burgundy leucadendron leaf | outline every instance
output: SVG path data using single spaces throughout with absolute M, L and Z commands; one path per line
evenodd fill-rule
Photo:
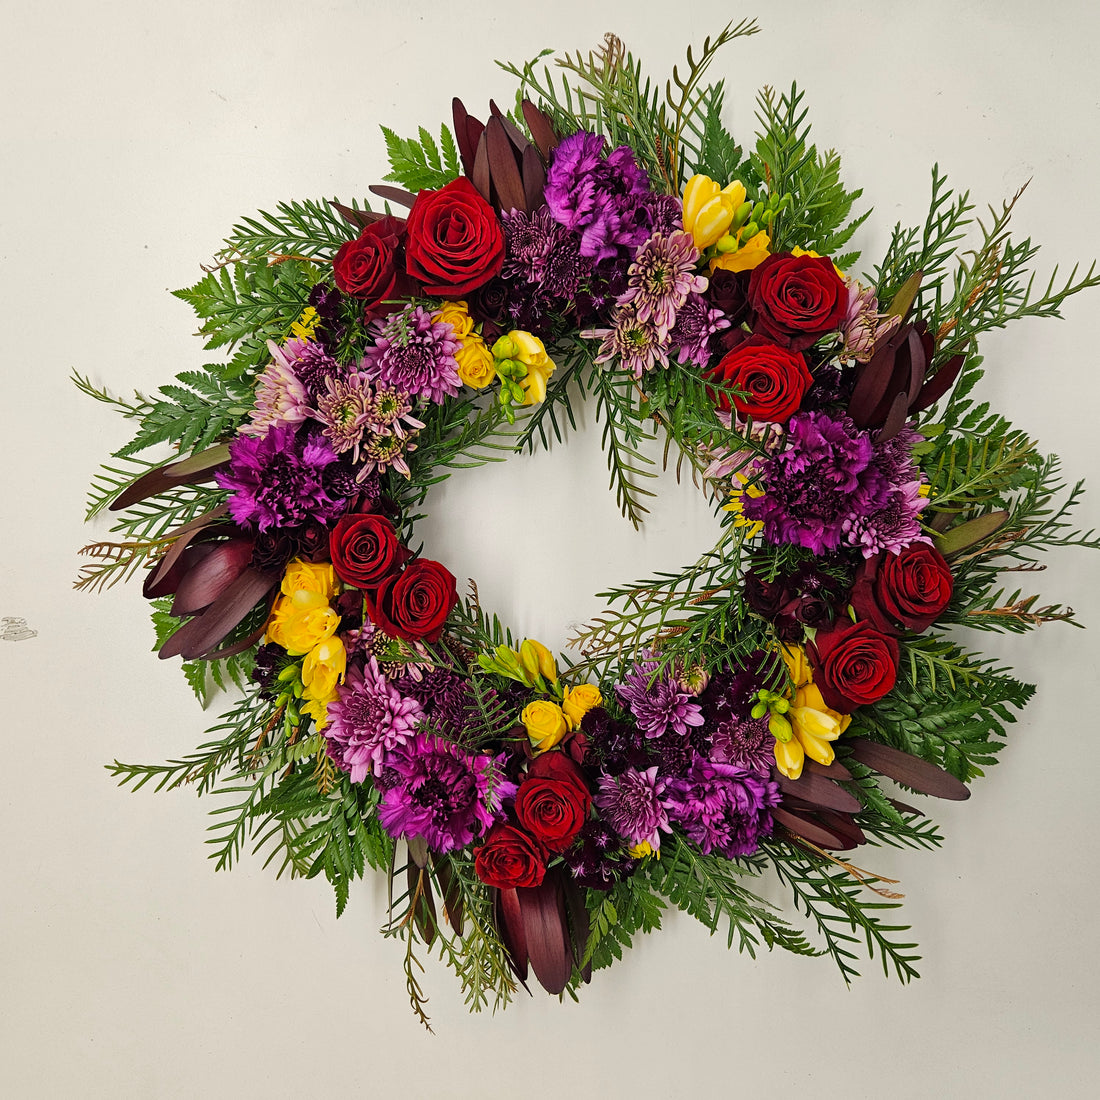
M 970 790 L 963 782 L 936 765 L 895 748 L 862 738 L 855 738 L 846 743 L 852 756 L 867 766 L 921 793 L 950 800 L 967 800 L 970 796 Z
M 496 192 L 499 208 L 506 213 L 513 209 L 527 212 L 526 198 L 513 145 L 499 117 L 493 115 L 486 124 L 484 138 L 489 164 L 491 183 Z
M 804 771 L 798 780 L 792 780 L 781 774 L 777 775 L 776 779 L 781 790 L 815 806 L 851 813 L 859 812 L 861 805 L 858 800 L 830 779 L 810 771 Z
M 496 897 L 495 906 L 497 928 L 503 943 L 507 950 L 510 963 L 520 982 L 525 984 L 528 974 L 528 953 L 524 921 L 516 888 L 503 888 L 495 891 Z
M 543 988 L 555 995 L 561 993 L 568 983 L 573 968 L 560 872 L 548 871 L 541 885 L 516 889 L 522 915 L 528 955 L 532 969 Z
M 170 463 L 146 472 L 118 495 L 109 507 L 110 512 L 122 510 L 149 497 L 183 484 L 195 484 L 212 480 L 215 470 L 229 462 L 229 444 L 218 444 L 188 458 Z
M 210 549 L 182 576 L 170 611 L 173 616 L 180 617 L 196 614 L 206 608 L 232 584 L 248 565 L 253 551 L 252 539 L 247 538 L 236 538 L 211 545 Z
M 389 185 L 379 184 L 381 185 L 371 185 L 369 189 L 372 193 L 388 201 L 396 203 L 405 207 L 411 209 L 416 200 L 416 195 L 405 189 Z
M 792 833 L 822 848 L 844 850 L 855 846 L 842 834 L 823 825 L 808 815 L 781 807 L 776 807 L 771 810 L 773 818 Z
M 353 227 L 360 230 L 376 221 L 381 220 L 385 215 L 381 213 L 349 207 L 335 200 L 329 200 L 329 205 L 334 209 Z
M 538 149 L 544 160 L 548 161 L 551 151 L 556 148 L 560 141 L 546 115 L 542 113 L 532 101 L 525 98 L 522 102 L 522 113 Z

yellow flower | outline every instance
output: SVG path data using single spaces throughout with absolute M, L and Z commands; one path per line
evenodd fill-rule
M 800 777 L 804 765 L 805 754 L 800 741 L 794 738 L 786 742 L 776 741 L 774 747 L 774 755 L 778 770 L 789 779 L 795 780 Z
M 280 596 L 276 602 L 266 628 L 267 639 L 283 647 L 292 655 L 301 655 L 307 653 L 320 643 L 334 635 L 340 621 L 340 615 L 330 607 L 326 598 L 320 594 L 299 590 L 294 597 Z
M 320 319 L 319 315 L 313 306 L 307 306 L 303 311 L 299 319 L 291 324 L 291 334 L 300 339 L 312 339 Z
M 466 385 L 476 389 L 482 389 L 491 383 L 495 376 L 495 368 L 493 356 L 482 338 L 475 333 L 463 338 L 460 350 L 456 354 L 459 378 Z
M 572 728 L 578 728 L 583 717 L 590 710 L 601 705 L 603 701 L 601 694 L 595 685 L 587 684 L 581 684 L 566 690 L 563 698 L 562 709 Z
M 821 254 L 814 250 L 810 250 L 804 249 L 796 245 L 791 251 L 792 256 L 808 256 L 814 258 L 820 258 Z M 833 267 L 835 272 L 840 279 L 845 279 L 844 272 L 833 262 Z
M 553 702 L 538 700 L 527 705 L 521 713 L 521 721 L 525 727 L 532 745 L 537 753 L 544 752 L 558 744 L 568 730 L 568 723 L 560 706 Z
M 325 729 L 328 724 L 327 709 L 329 702 L 334 701 L 335 693 L 332 698 L 327 700 L 310 700 L 302 703 L 299 708 L 300 712 L 313 717 L 317 731 Z
M 683 224 L 685 231 L 691 233 L 696 247 L 700 252 L 714 245 L 728 232 L 737 210 L 746 201 L 746 191 L 740 181 L 734 181 L 720 189 L 717 183 L 705 175 L 696 174 L 685 185 L 683 197 Z
M 524 330 L 514 330 L 496 341 L 491 351 L 497 360 L 511 360 L 522 364 L 526 369 L 526 376 L 518 380 L 525 394 L 524 405 L 538 404 L 545 399 L 548 380 L 557 366 L 548 356 L 541 339 Z
M 632 846 L 627 849 L 629 855 L 635 859 L 641 859 L 646 857 L 652 855 L 659 859 L 661 858 L 660 848 L 654 849 L 648 841 L 641 841 L 639 844 Z
M 826 706 L 819 689 L 812 681 L 812 671 L 802 646 L 783 646 L 782 655 L 794 688 L 792 704 L 786 715 L 794 734 L 789 742 L 776 744 L 775 755 L 778 769 L 791 780 L 800 777 L 806 755 L 823 765 L 831 764 L 836 756 L 832 744 L 849 726 L 851 718 Z
M 446 302 L 435 314 L 435 320 L 450 324 L 454 330 L 455 338 L 462 339 L 472 332 L 474 323 L 468 312 L 467 302 L 463 301 Z
M 753 538 L 763 530 L 764 525 L 762 521 L 749 519 L 743 515 L 744 497 L 754 498 L 762 497 L 765 493 L 758 487 L 749 483 L 749 478 L 739 472 L 734 475 L 740 486 L 732 488 L 730 501 L 722 509 L 735 514 L 734 526 L 747 528 L 745 538 Z
M 781 650 L 782 656 L 795 691 L 808 684 L 812 683 L 812 671 L 804 650 L 803 646 L 788 646 L 784 645 Z
M 526 639 L 521 645 L 518 656 L 523 669 L 528 673 L 530 683 L 534 683 L 534 678 L 540 675 L 549 683 L 556 683 L 558 679 L 558 671 L 555 658 L 546 646 L 534 639 Z
M 308 700 L 331 702 L 336 696 L 336 685 L 344 679 L 347 661 L 345 647 L 339 637 L 331 637 L 324 640 L 311 649 L 303 661 L 302 680 L 304 687 L 303 697 Z
M 287 565 L 281 585 L 281 592 L 290 598 L 300 591 L 321 594 L 327 603 L 339 590 L 339 584 L 333 566 L 329 563 L 312 563 L 296 560 Z
M 764 231 L 759 231 L 748 240 L 742 243 L 740 230 L 737 236 L 738 249 L 721 254 L 710 260 L 710 269 L 711 275 L 718 268 L 734 272 L 751 271 L 769 256 L 770 236 Z

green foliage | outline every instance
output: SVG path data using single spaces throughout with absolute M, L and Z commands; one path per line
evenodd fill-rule
M 357 232 L 328 200 L 307 200 L 300 202 L 279 202 L 274 213 L 262 211 L 254 217 L 243 217 L 226 239 L 222 257 L 229 262 L 239 258 L 265 262 L 269 256 L 330 260 L 343 243 L 357 236 Z M 369 210 L 369 203 L 355 201 L 350 204 L 352 209 Z
M 381 126 L 391 170 L 383 179 L 397 183 L 415 193 L 423 189 L 439 189 L 462 174 L 458 152 L 453 134 L 447 125 L 443 124 L 440 129 L 440 139 L 438 143 L 424 126 L 418 128 L 418 139 L 403 139 L 386 126 Z
M 661 913 L 667 907 L 661 897 L 652 891 L 650 880 L 640 873 L 616 882 L 610 891 L 589 891 L 587 901 L 590 923 L 590 933 L 581 964 L 591 963 L 593 970 L 602 969 L 621 959 L 624 951 L 632 946 L 633 937 L 638 933 L 647 933 L 661 929 Z
M 724 81 L 719 81 L 709 88 L 703 108 L 703 119 L 701 129 L 696 119 L 690 119 L 687 123 L 687 129 L 697 140 L 698 148 L 694 163 L 697 171 L 724 185 L 743 176 L 743 150 L 726 127 L 722 118 L 725 96 Z
M 596 419 L 603 422 L 601 441 L 610 473 L 609 488 L 614 489 L 617 503 L 623 515 L 638 529 L 648 509 L 640 498 L 655 496 L 654 492 L 638 484 L 640 478 L 656 478 L 656 473 L 650 469 L 654 462 L 639 449 L 652 436 L 647 432 L 639 403 L 644 397 L 632 378 L 624 372 L 618 374 L 602 371 L 593 374 L 591 384 L 596 396 Z

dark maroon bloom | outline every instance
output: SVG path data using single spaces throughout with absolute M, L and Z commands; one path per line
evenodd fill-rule
M 405 227 L 405 221 L 387 215 L 364 227 L 358 238 L 341 246 L 333 260 L 334 279 L 337 285 L 344 293 L 362 300 L 366 316 L 373 317 L 383 310 L 383 302 L 394 297 L 400 272 L 398 265 L 397 255 Z
M 373 589 L 389 574 L 396 571 L 410 557 L 410 551 L 401 544 L 392 523 L 384 517 L 376 514 L 348 514 L 341 517 L 330 536 L 329 545 L 332 564 L 341 581 L 361 589 Z
M 953 582 L 950 566 L 936 548 L 923 542 L 914 542 L 896 554 L 883 552 L 864 561 L 857 572 L 851 596 L 852 604 L 858 618 L 869 621 L 877 629 L 885 633 L 897 634 L 903 629 L 920 633 L 929 628 L 946 608 L 952 596 Z
M 479 879 L 488 885 L 502 889 L 537 886 L 542 882 L 546 871 L 545 857 L 537 843 L 519 828 L 505 824 L 498 824 L 492 829 L 483 845 L 475 850 L 475 871 Z
M 576 764 L 561 752 L 547 752 L 538 757 L 529 767 L 527 776 L 516 793 L 515 812 L 520 824 L 541 844 L 550 851 L 559 852 L 570 846 L 586 820 L 592 805 L 592 797 Z
M 438 641 L 447 617 L 457 601 L 456 581 L 452 574 L 438 562 L 418 557 L 400 573 L 392 573 L 385 577 L 374 592 L 366 594 L 367 609 L 370 619 L 390 636 L 412 641 L 422 639 L 431 643 Z

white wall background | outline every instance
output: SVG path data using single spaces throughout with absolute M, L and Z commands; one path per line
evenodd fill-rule
M 84 488 L 98 462 L 126 438 L 126 425 L 66 383 L 73 366 L 116 389 L 151 389 L 204 360 L 188 309 L 165 291 L 191 282 L 237 216 L 291 197 L 358 196 L 385 171 L 379 122 L 403 132 L 444 120 L 456 93 L 474 110 L 514 89 L 492 59 L 523 59 L 542 47 L 587 48 L 614 28 L 662 79 L 686 46 L 742 14 L 758 14 L 765 33 L 727 49 L 714 72 L 728 76 L 733 128 L 748 137 L 756 88 L 798 79 L 807 90 L 818 142 L 843 150 L 848 183 L 861 183 L 877 211 L 863 241 L 873 259 L 892 223 L 922 218 L 930 165 L 936 160 L 983 202 L 997 202 L 1033 176 L 1017 225 L 1043 242 L 1045 264 L 1100 256 L 1100 81 L 1093 49 L 1100 22 L 1089 2 L 760 3 L 756 12 L 717 1 L 380 3 L 340 0 L 40 5 L 5 3 L 0 241 L 7 421 L 0 435 L 0 615 L 24 616 L 38 636 L 0 645 L 6 714 L 0 799 L 0 1095 L 15 1097 L 613 1096 L 784 1095 L 799 1088 L 823 1097 L 1094 1096 L 1099 1065 L 1094 691 L 1100 626 L 1096 553 L 1064 551 L 1037 580 L 1047 598 L 1074 604 L 1090 633 L 1056 625 L 1028 638 L 984 641 L 1041 687 L 1002 760 L 966 805 L 938 809 L 948 840 L 941 854 L 861 851 L 862 864 L 902 880 L 906 915 L 924 949 L 923 979 L 908 989 L 884 980 L 875 962 L 849 991 L 826 959 L 741 958 L 677 915 L 585 992 L 581 1005 L 524 997 L 502 1017 L 466 1017 L 450 974 L 433 965 L 427 976 L 435 1038 L 419 1029 L 406 1005 L 398 946 L 376 935 L 384 913 L 380 884 L 363 884 L 338 923 L 326 883 L 277 882 L 254 861 L 217 876 L 202 852 L 206 807 L 186 791 L 162 797 L 117 791 L 101 766 L 112 758 L 157 760 L 193 749 L 206 723 L 176 669 L 153 659 L 145 607 L 136 586 L 93 597 L 70 591 L 78 547 L 107 528 L 81 529 Z M 709 517 L 691 493 L 669 484 L 643 536 L 617 517 L 592 431 L 552 454 L 464 477 L 438 496 L 428 544 L 522 632 L 562 645 L 570 623 L 596 612 L 600 587 L 681 562 L 709 543 Z M 1065 321 L 1027 324 L 987 341 L 987 396 L 1064 458 L 1069 475 L 1098 477 L 1095 331 L 1100 292 L 1069 303 Z M 1079 519 L 1100 526 L 1096 494 Z

